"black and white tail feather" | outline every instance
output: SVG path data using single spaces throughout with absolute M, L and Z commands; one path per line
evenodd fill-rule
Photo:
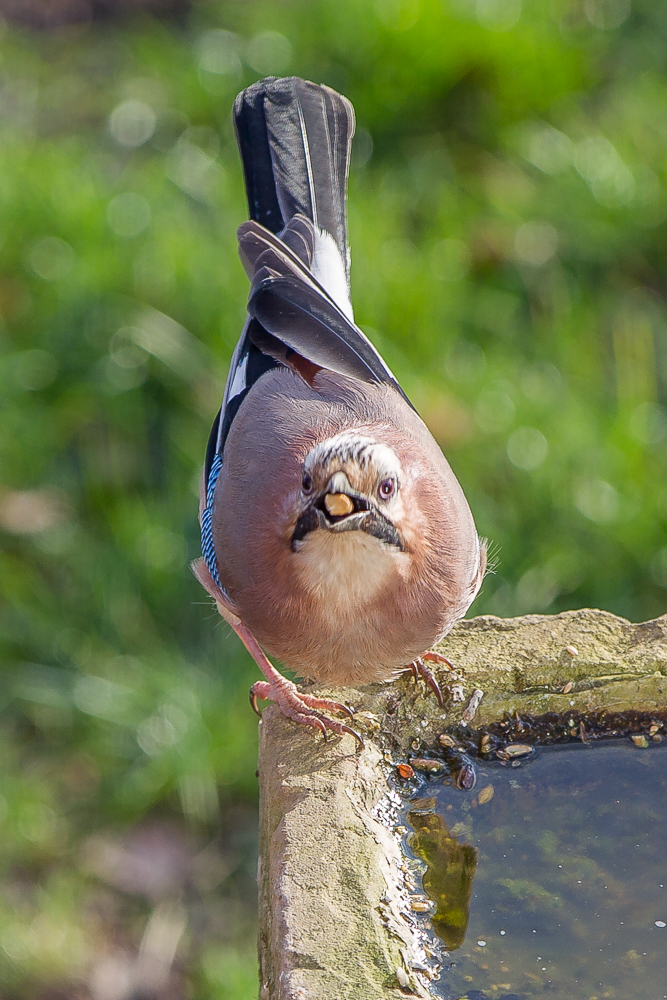
M 386 364 L 363 332 L 354 324 L 349 287 L 349 255 L 347 243 L 346 191 L 351 142 L 354 132 L 354 111 L 349 101 L 329 88 L 295 78 L 266 78 L 243 91 L 234 102 L 234 123 L 242 160 L 251 221 L 242 225 L 238 232 L 240 256 L 251 282 L 247 321 L 233 355 L 221 408 L 210 435 L 205 464 L 206 502 L 202 517 L 202 552 L 214 581 L 220 585 L 211 530 L 213 496 L 231 423 L 252 386 L 265 372 L 282 365 L 303 372 L 324 369 L 366 382 L 387 382 L 404 395 Z

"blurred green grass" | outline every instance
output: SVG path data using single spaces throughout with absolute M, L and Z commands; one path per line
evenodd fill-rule
M 370 334 L 439 439 L 467 493 L 481 533 L 490 537 L 497 567 L 470 613 L 520 614 L 596 605 L 638 621 L 664 613 L 667 594 L 667 440 L 666 183 L 667 11 L 648 0 L 501 0 L 286 0 L 278 3 L 200 3 L 177 23 L 144 18 L 37 33 L 7 25 L 0 46 L 0 636 L 2 671 L 0 990 L 6 998 L 69 997 L 124 1000 L 122 975 L 102 974 L 115 954 L 133 954 L 152 926 L 181 926 L 162 907 L 184 898 L 188 920 L 173 973 L 151 996 L 246 999 L 256 994 L 251 880 L 183 881 L 160 896 L 119 887 L 103 866 L 85 867 L 91 834 L 115 839 L 147 822 L 174 824 L 193 858 L 209 843 L 231 872 L 248 871 L 253 845 L 236 849 L 227 816 L 255 799 L 256 723 L 246 696 L 256 672 L 187 569 L 198 552 L 197 491 L 205 444 L 243 318 L 247 283 L 236 254 L 235 231 L 247 213 L 229 111 L 236 91 L 266 73 L 295 73 L 338 88 L 354 102 L 359 123 L 350 182 L 352 277 L 356 319 Z M 104 891 L 116 916 L 89 921 L 90 907 Z M 240 917 L 222 924 L 213 914 L 221 899 Z M 246 811 L 236 830 L 253 830 Z

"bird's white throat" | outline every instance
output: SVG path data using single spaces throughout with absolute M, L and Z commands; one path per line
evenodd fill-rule
M 302 585 L 326 605 L 342 613 L 356 609 L 375 598 L 380 590 L 402 571 L 407 554 L 362 531 L 333 532 L 321 529 L 309 533 L 300 545 L 294 556 L 296 571 Z

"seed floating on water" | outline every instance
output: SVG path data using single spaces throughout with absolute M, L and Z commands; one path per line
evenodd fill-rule
M 528 745 L 516 744 L 511 744 L 506 746 L 504 751 L 509 758 L 516 758 L 526 756 L 533 752 L 533 747 Z
M 397 770 L 400 776 L 405 779 L 409 779 L 413 778 L 415 773 L 413 769 L 409 764 L 403 763 L 399 763 L 397 766 Z
M 416 912 L 428 912 L 432 907 L 432 903 L 429 901 L 413 899 L 410 904 L 412 910 Z
M 636 747 L 644 748 L 648 747 L 649 743 L 648 738 L 644 735 L 636 735 L 631 737 L 631 740 Z
M 480 790 L 478 797 L 478 804 L 481 805 L 488 803 L 492 799 L 494 795 L 494 789 L 493 785 L 489 785 Z
M 327 494 L 324 498 L 324 504 L 329 514 L 333 516 L 346 516 L 353 512 L 354 508 L 353 502 L 349 496 L 343 493 L 336 494 Z

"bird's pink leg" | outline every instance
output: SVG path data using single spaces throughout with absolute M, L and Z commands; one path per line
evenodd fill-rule
M 341 703 L 300 693 L 294 684 L 278 672 L 269 661 L 252 633 L 239 621 L 229 622 L 266 678 L 266 681 L 257 681 L 250 690 L 250 702 L 258 716 L 257 699 L 273 700 L 279 707 L 284 715 L 298 723 L 307 725 L 320 730 L 326 739 L 328 729 L 341 735 L 346 733 L 352 735 L 363 748 L 364 743 L 360 735 L 353 729 L 334 719 L 328 717 L 324 712 L 342 712 L 350 717 L 354 714 L 352 710 Z
M 451 672 L 453 666 L 448 659 L 440 654 L 433 651 L 426 651 L 421 657 L 417 657 L 406 669 L 412 672 L 415 681 L 422 677 L 426 684 L 434 693 L 439 703 L 440 707 L 444 707 L 444 700 L 442 692 L 437 680 L 432 670 L 428 667 L 424 661 L 428 661 L 446 665 Z

